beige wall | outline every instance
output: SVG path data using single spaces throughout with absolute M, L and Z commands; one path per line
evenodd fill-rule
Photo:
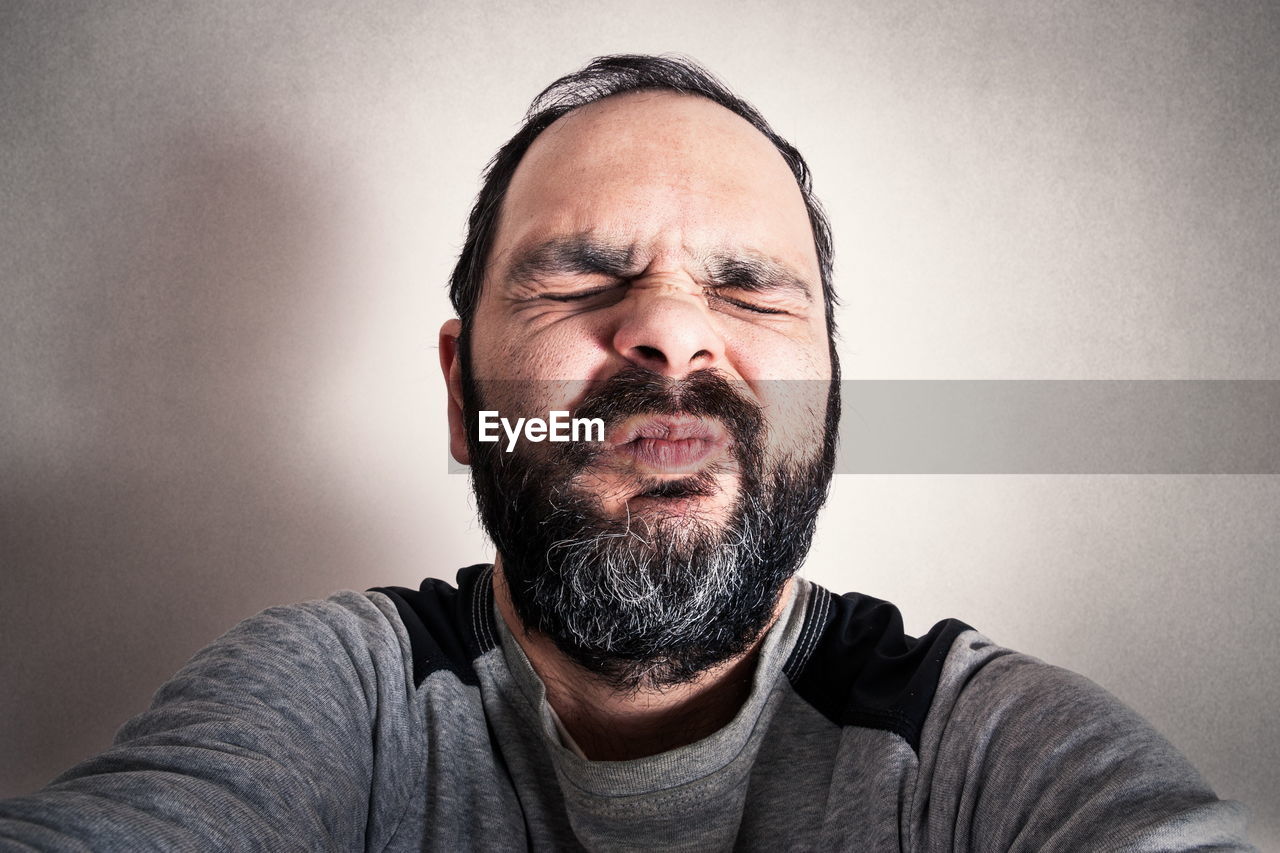
M 6 3 L 0 13 L 0 677 L 0 796 L 30 790 L 95 749 L 196 649 L 259 608 L 352 587 L 415 582 L 488 557 L 461 476 L 448 476 L 435 333 L 448 311 L 443 288 L 480 170 L 540 86 L 599 52 L 680 50 L 703 60 L 761 108 L 808 156 L 836 228 L 845 373 L 852 378 L 1015 379 L 1280 378 L 1280 22 L 1275 4 L 1154 2 L 1092 4 L 763 2 L 538 3 L 523 11 L 494 3 L 273 3 Z M 823 583 L 895 600 L 914 630 L 955 614 L 1007 644 L 1085 672 L 1146 714 L 1194 760 L 1220 792 L 1251 804 L 1260 847 L 1280 848 L 1277 605 L 1280 600 L 1280 476 L 840 476 L 806 572 Z

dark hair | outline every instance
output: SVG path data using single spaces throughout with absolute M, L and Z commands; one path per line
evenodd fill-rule
M 830 225 L 812 190 L 809 169 L 798 151 L 775 132 L 755 108 L 737 96 L 708 71 L 687 57 L 627 54 L 597 57 L 581 70 L 561 77 L 541 92 L 531 103 L 521 129 L 498 151 L 485 170 L 483 184 L 469 218 L 466 239 L 450 280 L 450 298 L 463 326 L 464 349 L 483 282 L 485 267 L 496 233 L 501 206 L 516 169 L 532 142 L 552 123 L 573 110 L 615 95 L 637 91 L 663 90 L 704 97 L 742 117 L 771 141 L 793 172 L 809 216 L 820 271 L 826 318 L 834 364 L 834 309 L 836 302 L 832 280 L 832 245 Z

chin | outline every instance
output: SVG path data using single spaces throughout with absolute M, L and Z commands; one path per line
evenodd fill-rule
M 629 472 L 621 477 L 596 474 L 574 484 L 581 489 L 580 494 L 594 494 L 598 496 L 600 510 L 605 517 L 620 521 L 628 519 L 643 521 L 653 529 L 665 533 L 678 533 L 682 530 L 699 526 L 705 531 L 707 527 L 722 528 L 729 523 L 739 503 L 741 480 L 732 472 L 707 470 L 691 476 L 672 478 L 641 477 Z

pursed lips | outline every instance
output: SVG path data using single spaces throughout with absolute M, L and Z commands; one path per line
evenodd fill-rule
M 607 450 L 629 458 L 654 474 L 685 475 L 696 472 L 706 461 L 726 448 L 730 444 L 728 432 L 719 421 L 702 419 L 692 416 L 640 416 L 629 418 L 606 435 L 605 445 Z

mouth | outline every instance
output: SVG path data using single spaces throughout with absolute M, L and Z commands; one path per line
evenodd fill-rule
M 723 453 L 730 443 L 728 432 L 718 421 L 708 421 L 690 416 L 641 416 L 628 419 L 605 436 L 605 448 L 627 459 L 641 472 L 654 475 L 685 476 L 698 472 L 705 464 Z

